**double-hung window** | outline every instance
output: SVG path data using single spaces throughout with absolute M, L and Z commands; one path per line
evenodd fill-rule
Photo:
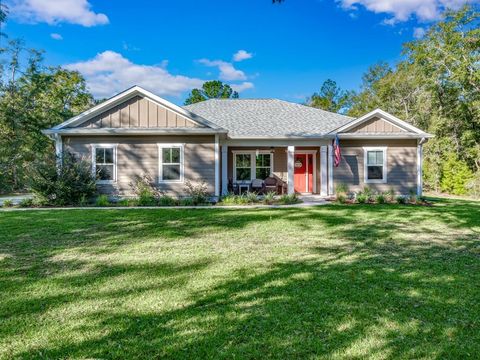
M 111 183 L 116 181 L 117 176 L 116 145 L 110 144 L 96 144 L 92 146 L 92 161 L 93 173 L 95 177 L 97 183 L 101 184 L 104 183 Z
M 254 179 L 259 179 L 264 180 L 272 174 L 273 168 L 273 155 L 269 152 L 262 153 L 252 152 L 239 152 L 234 154 L 234 180 L 237 182 L 248 182 Z
M 184 147 L 180 144 L 159 144 L 159 182 L 183 182 L 183 153 Z
M 365 183 L 386 183 L 387 179 L 386 148 L 384 147 L 370 147 L 368 148 L 364 148 Z

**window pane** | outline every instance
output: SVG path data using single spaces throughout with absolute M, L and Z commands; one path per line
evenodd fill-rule
M 256 178 L 259 179 L 264 180 L 270 176 L 270 169 L 268 166 L 267 168 L 263 167 L 264 168 L 257 168 L 256 171 Z
M 162 176 L 163 174 L 163 180 L 180 180 L 180 165 L 163 165 L 162 169 L 163 171 Z
M 97 165 L 96 168 L 96 179 L 99 180 L 112 180 L 114 179 L 113 175 L 114 171 L 114 166 L 112 165 Z
M 163 148 L 162 151 L 162 162 L 165 163 L 170 163 L 171 161 L 171 149 L 169 148 Z
M 104 151 L 105 156 L 104 163 L 113 164 L 114 162 L 114 158 L 113 154 L 114 152 L 113 148 L 105 148 Z
M 96 163 L 103 163 L 104 161 L 104 150 L 106 149 L 100 148 L 96 148 L 95 151 L 96 155 L 95 157 Z
M 383 151 L 368 151 L 367 156 L 368 161 L 368 165 L 383 165 Z
M 172 148 L 171 151 L 171 162 L 174 163 L 180 163 L 180 148 Z
M 236 166 L 241 168 L 246 167 L 250 167 L 251 165 L 251 156 L 248 154 L 237 154 L 236 157 Z
M 236 173 L 236 180 L 251 180 L 251 169 L 249 168 L 237 168 Z
M 270 154 L 259 154 L 256 158 L 256 166 L 259 167 L 269 167 L 270 165 Z
M 383 166 L 368 166 L 368 171 L 367 175 L 369 180 L 382 180 L 383 178 Z

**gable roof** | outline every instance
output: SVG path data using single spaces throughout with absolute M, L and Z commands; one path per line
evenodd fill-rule
M 137 96 L 143 97 L 180 115 L 197 124 L 203 128 L 207 128 L 211 130 L 225 130 L 215 124 L 205 119 L 162 98 L 138 86 L 134 86 L 130 88 L 95 106 L 68 120 L 52 128 L 49 132 L 53 133 L 63 129 L 74 128 L 122 103 Z
M 212 99 L 183 107 L 183 108 L 215 123 L 228 131 L 229 138 L 298 138 L 321 137 L 337 128 L 351 122 L 354 118 L 295 103 L 274 99 Z
M 376 109 L 367 114 L 348 123 L 332 131 L 331 134 L 339 134 L 340 137 L 349 137 L 371 136 L 371 137 L 378 136 L 387 137 L 400 136 L 421 137 L 430 138 L 434 135 L 429 134 L 402 120 L 380 109 Z M 398 132 L 384 133 L 368 133 L 364 132 L 360 135 L 352 132 L 361 125 L 375 118 L 381 119 L 390 123 L 398 129 Z

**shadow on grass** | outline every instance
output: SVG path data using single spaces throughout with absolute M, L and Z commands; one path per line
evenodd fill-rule
M 263 271 L 251 271 L 247 265 L 207 291 L 192 292 L 188 301 L 174 309 L 158 311 L 121 311 L 103 308 L 86 315 L 87 321 L 76 329 L 81 333 L 105 329 L 100 336 L 80 341 L 63 340 L 37 349 L 15 354 L 20 358 L 41 356 L 47 358 L 147 358 L 160 357 L 183 358 L 309 358 L 314 356 L 353 358 L 463 358 L 480 353 L 480 260 L 479 255 L 480 203 L 443 201 L 431 208 L 396 206 L 334 206 L 304 209 L 237 211 L 232 210 L 95 212 L 79 217 L 60 218 L 62 213 L 35 213 L 12 215 L 4 231 L 8 241 L 0 241 L 0 253 L 10 258 L 2 276 L 0 286 L 10 292 L 24 288 L 53 274 L 61 275 L 64 270 L 86 269 L 83 261 L 52 262 L 53 256 L 66 249 L 79 248 L 88 253 L 120 251 L 135 242 L 157 237 L 159 241 L 179 242 L 188 237 L 201 239 L 216 232 L 244 229 L 253 224 L 268 225 L 272 219 L 285 221 L 293 228 L 322 231 L 307 246 L 308 257 L 274 262 Z M 78 291 L 53 299 L 3 302 L 0 319 L 87 299 L 118 297 L 122 301 L 127 301 L 129 292 L 88 291 L 89 286 L 110 281 L 120 274 L 129 274 L 132 280 L 148 277 L 153 279 L 149 285 L 132 289 L 136 294 L 183 286 L 192 274 L 214 264 L 214 259 L 204 259 L 188 265 L 177 266 L 166 263 L 93 267 L 75 276 L 51 279 L 77 287 Z M 13 230 L 12 222 L 21 221 L 16 216 L 31 221 L 25 232 Z M 39 223 L 48 224 L 43 231 L 34 232 Z M 342 241 L 331 242 L 336 237 Z

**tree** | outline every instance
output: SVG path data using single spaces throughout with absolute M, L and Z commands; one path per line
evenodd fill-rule
M 185 101 L 185 105 L 189 105 L 210 99 L 226 99 L 231 98 L 235 99 L 239 97 L 239 94 L 230 87 L 230 85 L 222 83 L 221 81 L 216 80 L 214 81 L 208 81 L 203 84 L 201 89 L 196 88 L 192 90 L 188 97 Z
M 307 105 L 317 108 L 332 112 L 344 112 L 349 108 L 351 100 L 351 93 L 342 90 L 338 87 L 336 82 L 328 78 L 322 85 L 319 93 L 314 93 L 311 97 L 307 99 Z
M 26 168 L 35 158 L 49 152 L 53 152 L 53 143 L 40 132 L 42 130 L 62 122 L 69 118 L 90 107 L 93 102 L 93 98 L 86 89 L 85 79 L 78 73 L 55 67 L 42 67 L 42 52 L 25 48 L 23 42 L 16 40 L 11 40 L 8 47 L 3 55 L 6 60 L 7 65 L 2 71 L 0 78 L 0 188 L 2 192 L 23 190 L 26 185 L 27 172 Z M 26 58 L 26 63 L 21 62 Z

